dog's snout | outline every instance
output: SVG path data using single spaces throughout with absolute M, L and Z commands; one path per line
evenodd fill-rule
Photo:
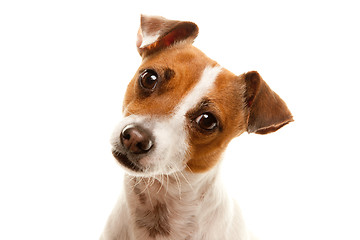
M 122 131 L 120 137 L 122 145 L 131 153 L 135 154 L 139 154 L 148 152 L 152 147 L 153 146 L 153 142 L 151 138 L 151 136 L 148 131 L 137 126 L 133 125 L 127 125 Z

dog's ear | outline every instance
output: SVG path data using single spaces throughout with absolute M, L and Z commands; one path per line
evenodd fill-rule
M 293 120 L 292 114 L 287 107 L 284 101 L 274 92 L 270 88 L 256 71 L 252 71 L 242 75 L 245 81 L 246 88 L 245 91 L 245 101 L 248 119 L 247 124 L 247 132 L 250 133 L 265 134 L 277 131 L 279 129 Z
M 137 45 L 138 51 L 142 57 L 148 56 L 148 55 L 166 47 L 170 46 L 175 43 L 181 41 L 186 41 L 192 43 L 196 37 L 198 33 L 198 28 L 196 24 L 189 22 L 170 20 L 162 17 L 141 15 L 141 21 L 140 26 L 137 37 Z

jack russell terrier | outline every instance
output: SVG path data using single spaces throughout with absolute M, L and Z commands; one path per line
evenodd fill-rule
M 230 141 L 244 132 L 262 134 L 270 133 L 275 131 L 294 120 L 285 103 L 276 93 L 272 91 L 257 72 L 253 71 L 237 76 L 219 65 L 191 44 L 198 34 L 198 26 L 191 22 L 169 20 L 162 17 L 142 16 L 137 38 L 137 48 L 142 58 L 142 63 L 127 88 L 123 106 L 124 118 L 116 128 L 111 140 L 113 157 L 122 165 L 126 172 L 124 180 L 124 191 L 109 218 L 101 239 L 108 240 L 251 240 L 238 207 L 223 189 L 219 177 L 219 163 L 226 148 Z

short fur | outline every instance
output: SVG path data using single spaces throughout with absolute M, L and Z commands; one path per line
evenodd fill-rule
M 244 132 L 265 134 L 276 131 L 294 119 L 283 100 L 271 90 L 258 73 L 254 71 L 237 76 L 220 66 L 191 44 L 199 32 L 195 23 L 169 20 L 161 17 L 142 16 L 138 36 L 137 47 L 143 61 L 127 89 L 123 107 L 124 117 L 115 130 L 112 138 L 113 154 L 126 171 L 124 191 L 109 218 L 101 239 L 141 240 L 249 240 L 250 238 L 236 203 L 232 201 L 222 187 L 219 177 L 219 164 L 222 155 L 230 141 Z M 121 141 L 122 132 L 128 126 L 137 126 L 148 131 L 154 143 L 149 151 L 134 154 Z M 156 84 L 153 89 L 144 88 L 139 81 L 148 69 L 157 74 Z M 208 129 L 201 127 L 200 120 L 204 115 L 213 117 L 214 128 Z

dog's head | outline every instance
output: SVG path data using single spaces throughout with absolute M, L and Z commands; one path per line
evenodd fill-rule
M 250 133 L 266 134 L 277 130 L 292 121 L 292 116 L 285 103 L 276 93 L 271 90 L 258 73 L 254 71 L 237 76 L 220 66 L 191 44 L 198 34 L 198 28 L 194 23 L 170 20 L 160 17 L 141 16 L 141 24 L 138 34 L 137 47 L 143 61 L 127 89 L 123 106 L 124 118 L 115 130 L 112 138 L 113 152 L 114 157 L 133 175 L 150 176 L 161 174 L 169 174 L 186 169 L 195 173 L 207 171 L 217 164 L 230 140 L 246 131 Z

